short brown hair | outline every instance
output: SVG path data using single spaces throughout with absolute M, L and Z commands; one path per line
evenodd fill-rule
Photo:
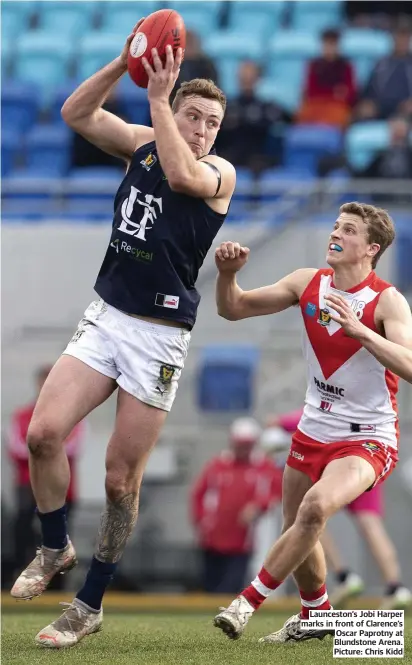
M 369 243 L 376 243 L 380 245 L 380 249 L 377 254 L 373 257 L 372 264 L 372 268 L 375 268 L 380 257 L 384 252 L 392 243 L 395 237 L 395 233 L 394 222 L 386 210 L 368 204 L 364 204 L 357 202 L 344 203 L 340 208 L 340 213 L 354 214 L 362 218 L 367 227 L 368 233 L 368 239 Z
M 175 114 L 179 108 L 182 101 L 188 97 L 194 95 L 218 101 L 221 105 L 224 113 L 225 111 L 227 102 L 226 97 L 222 90 L 210 79 L 205 79 L 197 78 L 190 81 L 182 83 L 175 96 L 172 105 L 172 110 Z

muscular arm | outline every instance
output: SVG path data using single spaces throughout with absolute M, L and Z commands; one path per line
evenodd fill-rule
M 168 100 L 164 99 L 156 99 L 151 102 L 151 114 L 153 126 L 156 136 L 156 146 L 160 162 L 172 190 L 190 195 L 195 197 L 207 199 L 215 196 L 218 184 L 216 172 L 206 163 L 201 160 L 196 160 L 186 141 L 182 138 L 175 121 Z M 213 155 L 209 155 L 204 159 L 218 168 L 221 174 L 221 185 L 216 198 L 230 198 L 234 190 L 236 177 L 234 167 L 224 159 Z
M 129 162 L 133 154 L 138 147 L 154 139 L 154 132 L 152 128 L 127 123 L 113 114 L 101 108 L 114 86 L 126 71 L 127 68 L 120 56 L 82 83 L 65 102 L 62 108 L 61 113 L 64 120 L 71 128 L 102 150 L 107 153 Z
M 248 291 L 243 291 L 236 282 L 236 272 L 219 272 L 216 287 L 216 297 L 218 312 L 220 316 L 232 321 L 251 317 L 277 313 L 297 304 L 302 293 L 313 276 L 317 271 L 313 269 L 299 269 L 271 285 Z
M 406 300 L 399 292 L 392 288 L 382 292 L 376 311 L 377 318 L 383 323 L 386 339 L 368 328 L 363 327 L 359 340 L 366 349 L 385 367 L 408 382 L 412 384 L 412 317 L 411 310 Z

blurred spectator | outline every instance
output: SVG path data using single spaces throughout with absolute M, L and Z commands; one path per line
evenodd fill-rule
M 216 147 L 219 154 L 238 166 L 246 166 L 258 173 L 263 169 L 278 163 L 281 158 L 281 154 L 268 154 L 267 146 L 270 138 L 272 125 L 279 122 L 287 122 L 291 120 L 290 115 L 273 103 L 261 101 L 257 96 L 256 91 L 257 85 L 261 76 L 261 68 L 254 61 L 245 61 L 240 64 L 238 75 L 240 93 L 238 97 L 228 101 L 225 117 L 217 140 Z
M 216 85 L 219 85 L 218 75 L 217 70 L 211 58 L 202 51 L 200 39 L 198 35 L 193 30 L 188 30 L 186 34 L 186 38 L 185 57 L 180 69 L 180 74 L 175 89 L 176 91 L 182 82 L 191 80 L 195 78 L 203 78 L 213 80 Z
M 395 118 L 390 121 L 390 146 L 379 152 L 373 161 L 364 171 L 353 174 L 359 177 L 365 178 L 408 179 L 412 178 L 412 147 L 409 142 L 410 126 L 408 122 L 403 118 Z
M 321 123 L 343 127 L 347 125 L 352 113 L 352 107 L 356 100 L 355 74 L 351 63 L 339 54 L 340 34 L 335 30 L 326 30 L 322 35 L 322 55 L 309 63 L 304 88 L 302 104 L 297 116 L 297 121 L 301 123 Z
M 365 0 L 361 1 L 355 0 L 346 0 L 345 5 L 345 13 L 349 21 L 357 27 L 368 27 L 384 29 L 389 29 L 393 26 L 394 20 L 399 19 L 400 16 L 404 16 L 412 14 L 412 3 L 406 0 L 402 1 L 398 0 L 381 0 L 375 3 L 370 0 Z
M 71 151 L 71 168 L 108 166 L 109 167 L 117 167 L 124 171 L 124 164 L 122 160 L 103 151 L 91 143 L 78 133 L 74 133 Z M 110 94 L 102 108 L 105 110 L 114 114 L 127 122 L 132 122 L 126 116 L 122 107 L 114 92 Z
M 282 472 L 262 451 L 256 449 L 261 433 L 260 427 L 254 419 L 242 418 L 234 421 L 230 430 L 230 449 L 223 452 L 208 463 L 195 482 L 192 492 L 191 501 L 192 520 L 196 528 L 203 557 L 204 579 L 203 585 L 206 592 L 215 593 L 238 593 L 242 588 L 254 545 L 254 527 L 256 520 L 281 498 L 281 482 Z
M 29 460 L 29 454 L 26 442 L 27 431 L 32 417 L 36 401 L 16 410 L 12 415 L 10 431 L 8 439 L 8 453 L 14 468 L 16 500 L 16 513 L 14 527 L 14 563 L 16 571 L 20 572 L 33 557 L 33 551 L 36 546 L 37 534 L 34 523 L 34 518 L 36 506 L 30 483 Z M 71 477 L 67 495 L 67 518 L 70 519 L 77 498 L 76 477 L 76 468 L 79 455 L 85 436 L 85 424 L 80 422 L 66 439 L 66 450 L 70 465 Z M 38 369 L 36 377 L 38 395 L 51 369 L 49 366 L 43 366 Z M 63 588 L 64 576 L 58 574 L 52 582 L 51 589 Z
M 379 61 L 372 72 L 361 99 L 355 111 L 355 120 L 386 119 L 399 114 L 412 118 L 412 54 L 410 49 L 411 37 L 411 29 L 407 26 L 401 26 L 394 32 L 394 49 L 391 55 L 386 56 Z

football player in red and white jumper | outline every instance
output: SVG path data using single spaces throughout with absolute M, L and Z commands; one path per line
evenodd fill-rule
M 304 348 L 308 383 L 304 411 L 292 443 L 283 482 L 284 523 L 282 535 L 271 548 L 257 577 L 213 622 L 232 639 L 240 637 L 249 619 L 267 597 L 292 573 L 299 588 L 302 607 L 300 613 L 290 618 L 280 630 L 265 637 L 261 641 L 273 643 L 324 637 L 327 631 L 301 629 L 301 618 L 308 618 L 309 609 L 329 609 L 330 605 L 325 585 L 326 573 L 325 557 L 319 540 L 328 518 L 369 489 L 384 481 L 396 466 L 399 434 L 396 396 L 399 377 L 412 384 L 412 315 L 407 301 L 393 285 L 379 278 L 374 270 L 380 257 L 395 238 L 394 224 L 386 211 L 367 204 L 349 203 L 342 205 L 329 239 L 326 269 L 299 269 L 272 285 L 244 292 L 237 284 L 236 274 L 248 260 L 249 249 L 233 242 L 222 243 L 215 254 L 218 271 L 216 299 L 219 315 L 232 321 L 254 316 L 273 314 L 299 304 L 304 324 Z

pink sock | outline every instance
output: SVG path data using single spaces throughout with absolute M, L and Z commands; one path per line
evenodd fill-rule
M 326 588 L 326 584 L 323 584 L 317 591 L 307 592 L 300 590 L 301 604 L 301 610 L 300 614 L 301 618 L 305 619 L 309 619 L 309 610 L 327 610 L 331 608 Z
M 241 594 L 255 610 L 259 608 L 262 603 L 282 582 L 276 580 L 262 567 L 261 571 L 253 581 Z

